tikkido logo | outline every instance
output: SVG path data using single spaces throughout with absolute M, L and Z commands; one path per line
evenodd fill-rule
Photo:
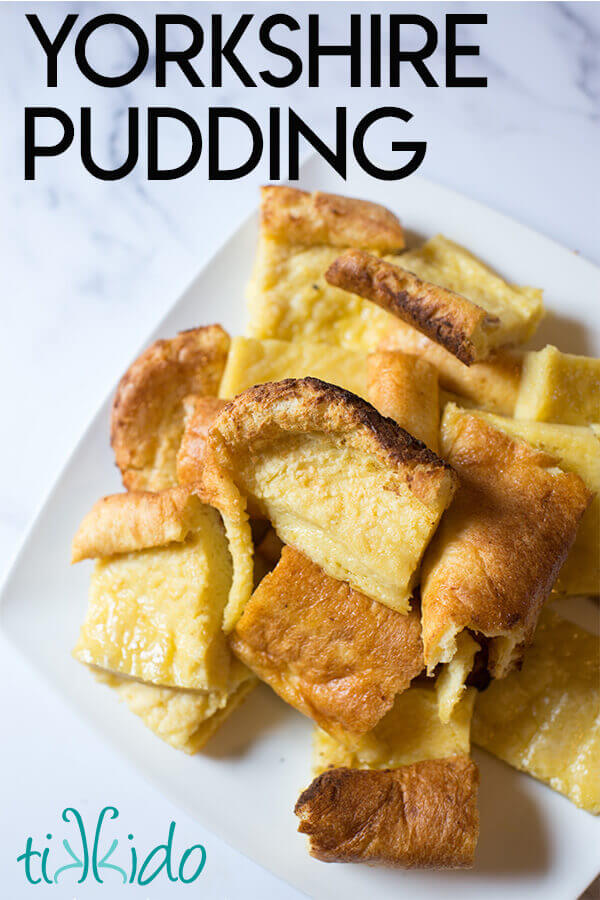
M 73 807 L 64 808 L 62 818 L 73 833 L 61 840 L 50 833 L 46 834 L 47 845 L 36 850 L 32 836 L 26 839 L 25 849 L 17 858 L 17 862 L 23 863 L 25 878 L 29 884 L 43 883 L 54 885 L 65 882 L 70 877 L 79 885 L 87 881 L 110 885 L 119 883 L 146 886 L 162 875 L 170 881 L 191 884 L 201 875 L 206 862 L 206 851 L 203 845 L 196 844 L 184 849 L 178 860 L 173 847 L 176 822 L 170 823 L 166 842 L 154 846 L 145 854 L 140 854 L 134 843 L 133 833 L 127 833 L 127 843 L 119 850 L 119 840 L 110 834 L 109 820 L 116 820 L 120 813 L 115 807 L 107 806 L 100 811 L 93 829 L 88 832 L 81 813 Z M 53 840 L 60 840 L 61 849 L 54 846 Z

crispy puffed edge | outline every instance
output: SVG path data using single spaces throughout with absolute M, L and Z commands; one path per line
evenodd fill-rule
M 110 435 L 116 463 L 121 472 L 126 489 L 146 489 L 148 485 L 144 469 L 152 465 L 152 455 L 160 422 L 186 394 L 198 392 L 207 395 L 217 395 L 231 340 L 221 325 L 208 325 L 180 332 L 174 338 L 156 341 L 135 360 L 120 380 L 113 402 L 111 413 Z
M 216 462 L 234 475 L 235 455 L 248 453 L 250 447 L 259 447 L 288 434 L 330 434 L 359 451 L 376 457 L 380 463 L 401 477 L 414 495 L 425 504 L 440 503 L 446 508 L 450 503 L 458 484 L 458 479 L 451 467 L 391 419 L 385 418 L 370 404 L 346 390 L 311 377 L 262 384 L 244 391 L 224 407 L 210 429 L 209 443 Z
M 476 575 L 466 563 L 477 553 L 468 542 L 464 548 L 465 563 L 454 577 L 446 582 L 447 576 L 445 553 L 446 530 L 454 525 L 456 506 L 444 521 L 426 553 L 422 570 L 423 637 L 427 667 L 430 674 L 439 663 L 450 663 L 457 651 L 457 638 L 466 627 L 490 639 L 488 668 L 493 678 L 502 678 L 519 662 L 526 647 L 531 643 L 540 611 L 574 540 L 577 526 L 593 496 L 579 475 L 561 470 L 556 459 L 519 438 L 513 438 L 478 415 L 449 403 L 445 408 L 440 428 L 441 448 L 447 457 L 451 457 L 467 423 L 472 428 L 469 452 L 474 454 L 473 442 L 476 438 L 498 457 L 498 465 L 506 467 L 508 450 L 512 447 L 532 464 L 550 473 L 565 493 L 569 493 L 577 507 L 575 527 L 563 548 L 562 560 L 552 557 L 554 575 L 550 575 L 546 598 L 533 602 L 530 596 L 521 596 L 519 613 L 506 614 L 503 608 L 503 596 L 506 592 L 489 580 L 487 573 L 476 576 L 488 584 L 488 592 L 494 593 L 494 603 L 480 599 L 482 613 L 493 612 L 499 620 L 492 631 L 483 628 L 481 620 L 475 621 L 464 615 L 466 599 L 475 592 Z M 427 607 L 443 589 L 458 600 L 457 607 L 461 612 L 459 622 L 450 616 L 443 603 L 437 616 L 433 610 L 427 613 Z M 507 564 L 513 568 L 524 563 L 506 549 Z M 536 566 L 538 570 L 546 565 L 547 559 L 537 558 L 527 562 L 528 567 Z M 539 518 L 547 517 L 549 513 L 545 501 L 539 508 Z
M 409 271 L 361 250 L 352 249 L 346 251 L 331 264 L 324 276 L 328 283 L 369 300 L 418 330 L 450 352 L 467 366 L 485 358 L 489 351 L 486 334 L 498 326 L 500 320 L 466 298 L 450 290 L 422 280 Z
M 479 832 L 477 801 L 479 778 L 477 767 L 467 755 L 444 759 L 428 760 L 391 770 L 329 769 L 318 776 L 300 796 L 294 810 L 300 821 L 298 831 L 309 835 L 311 855 L 325 862 L 362 862 L 407 868 L 467 868 L 472 866 Z
M 287 186 L 269 185 L 261 188 L 261 229 L 265 235 L 282 243 L 307 246 L 326 245 L 337 247 L 357 246 L 382 252 L 392 252 L 403 249 L 405 245 L 403 228 L 395 215 L 383 206 L 372 202 L 318 191 L 311 193 Z
M 179 484 L 183 485 L 196 483 L 201 480 L 207 451 L 209 429 L 218 414 L 225 405 L 226 401 L 213 396 L 190 395 L 183 399 L 184 415 L 184 430 L 177 457 L 177 476 Z
M 204 495 L 200 485 L 182 487 L 178 486 L 158 493 L 133 491 L 107 496 L 98 500 L 82 521 L 72 543 L 71 562 L 75 563 L 82 560 L 110 556 L 183 541 L 193 528 L 195 515 L 200 504 L 208 502 L 208 495 Z

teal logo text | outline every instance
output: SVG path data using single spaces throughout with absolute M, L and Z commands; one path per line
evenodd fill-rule
M 172 882 L 193 883 L 203 871 L 206 861 L 206 851 L 203 845 L 195 844 L 187 848 L 178 856 L 174 850 L 175 821 L 170 823 L 166 841 L 153 847 L 146 853 L 140 853 L 133 842 L 134 835 L 129 833 L 120 848 L 118 839 L 111 834 L 111 821 L 119 817 L 118 808 L 106 805 L 100 812 L 92 829 L 88 831 L 80 812 L 74 807 L 64 808 L 61 819 L 68 827 L 68 835 L 61 840 L 50 833 L 46 834 L 47 846 L 36 848 L 32 837 L 26 839 L 24 851 L 17 856 L 17 862 L 23 863 L 25 879 L 31 884 L 59 884 L 71 877 L 80 885 L 87 880 L 99 883 L 115 883 L 147 885 L 161 875 Z

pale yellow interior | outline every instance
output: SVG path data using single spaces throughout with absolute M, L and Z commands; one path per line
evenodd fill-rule
M 467 689 L 453 710 L 447 722 L 443 723 L 438 716 L 438 702 L 435 687 L 431 684 L 415 684 L 397 697 L 392 708 L 372 731 L 358 739 L 354 736 L 349 736 L 347 743 L 341 743 L 320 729 L 316 729 L 313 740 L 313 770 L 315 775 L 331 767 L 341 767 L 382 769 L 395 768 L 427 759 L 441 758 L 470 753 L 470 725 L 476 691 L 472 688 Z
M 305 553 L 331 576 L 350 583 L 352 587 L 400 612 L 407 612 L 416 573 L 422 556 L 443 511 L 442 504 L 425 505 L 412 493 L 403 479 L 378 463 L 375 459 L 350 447 L 344 446 L 329 435 L 293 436 L 277 441 L 273 449 L 267 447 L 247 460 L 241 460 L 236 475 L 245 490 L 259 502 L 283 542 Z
M 493 681 L 487 690 L 478 695 L 473 721 L 473 741 L 510 764 L 532 775 L 568 797 L 577 805 L 595 813 L 600 813 L 600 643 L 597 636 L 586 632 L 549 610 L 544 610 L 541 614 L 533 645 L 526 653 L 522 669 L 501 680 Z
M 600 422 L 600 359 L 562 353 L 555 346 L 548 345 L 541 351 L 526 353 L 520 388 L 514 413 L 516 418 L 576 425 L 584 425 Z
M 293 342 L 273 339 L 260 340 L 255 338 L 235 337 L 232 342 L 220 389 L 220 396 L 225 399 L 232 398 L 251 386 L 284 379 L 311 376 L 344 388 L 366 399 L 367 395 L 367 376 L 365 355 L 354 351 L 318 342 L 299 340 Z
M 88 611 L 73 655 L 82 662 L 159 685 L 209 690 L 225 690 L 229 679 L 230 655 L 221 626 L 223 613 L 232 583 L 233 567 L 223 526 L 218 511 L 204 505 L 198 512 L 195 529 L 185 541 L 102 559 L 96 562 L 91 581 Z

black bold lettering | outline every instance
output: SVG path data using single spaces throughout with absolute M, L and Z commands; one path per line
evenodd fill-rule
M 81 107 L 81 156 L 82 162 L 87 171 L 95 177 L 103 181 L 114 181 L 123 178 L 131 172 L 138 161 L 139 149 L 139 116 L 137 108 L 128 108 L 128 151 L 126 159 L 123 164 L 112 169 L 105 169 L 96 164 L 92 158 L 91 141 L 91 107 Z
M 53 107 L 30 107 L 25 109 L 24 143 L 25 147 L 25 180 L 35 180 L 35 158 L 40 157 L 58 156 L 68 149 L 74 139 L 74 127 L 71 119 L 64 111 Z M 38 118 L 53 118 L 61 124 L 63 129 L 63 134 L 59 142 L 53 145 L 37 145 L 35 137 L 35 123 Z
M 346 107 L 336 107 L 336 150 L 331 150 L 313 130 L 290 108 L 289 113 L 288 133 L 289 137 L 289 180 L 297 180 L 299 176 L 299 138 L 303 137 L 332 167 L 342 178 L 346 179 L 347 162 L 346 139 Z
M 308 18 L 309 24 L 309 54 L 308 59 L 309 63 L 308 72 L 309 87 L 319 87 L 319 73 L 320 57 L 325 56 L 349 56 L 351 63 L 351 77 L 350 81 L 351 87 L 360 87 L 361 81 L 361 19 L 360 14 L 351 14 L 350 19 L 350 25 L 351 33 L 349 45 L 320 45 L 319 40 L 319 16 L 311 13 Z
M 57 87 L 57 61 L 58 55 L 79 14 L 68 14 L 65 19 L 53 41 L 51 41 L 36 14 L 26 14 L 26 18 L 39 41 L 46 54 L 47 60 L 47 66 L 46 83 L 48 87 Z
M 223 45 L 222 24 L 222 19 L 220 15 L 213 15 L 212 20 L 212 86 L 217 87 L 222 87 L 222 59 L 225 58 L 240 80 L 247 87 L 256 87 L 255 82 L 235 54 L 235 48 L 253 18 L 253 14 L 246 13 L 241 16 L 227 41 Z
M 261 79 L 269 86 L 282 88 L 291 86 L 298 80 L 302 72 L 302 61 L 300 56 L 292 49 L 278 43 L 271 38 L 271 30 L 278 25 L 284 25 L 291 31 L 299 30 L 300 26 L 297 20 L 287 14 L 280 14 L 267 17 L 260 26 L 259 37 L 262 46 L 272 54 L 285 58 L 290 62 L 290 70 L 286 75 L 278 76 L 273 74 L 268 69 L 260 72 Z
M 93 18 L 83 26 L 76 39 L 75 50 L 76 61 L 82 74 L 93 83 L 100 86 L 114 88 L 126 85 L 134 81 L 143 71 L 147 63 L 149 55 L 149 45 L 143 29 L 133 20 L 126 16 L 118 14 L 105 14 Z M 94 32 L 106 25 L 116 25 L 124 28 L 132 34 L 137 44 L 137 51 L 136 60 L 128 71 L 118 76 L 106 76 L 96 72 L 88 62 L 86 54 L 87 41 Z
M 201 156 L 202 144 L 201 132 L 197 123 L 191 116 L 184 111 L 168 107 L 150 107 L 148 111 L 148 180 L 172 180 L 188 174 L 196 165 Z M 160 169 L 158 165 L 158 124 L 161 119 L 172 119 L 180 122 L 185 125 L 191 138 L 191 146 L 186 160 L 177 166 L 169 169 Z
M 421 15 L 406 14 L 390 15 L 390 87 L 399 87 L 401 63 L 405 61 L 410 62 L 425 85 L 429 87 L 438 87 L 437 82 L 423 61 L 426 58 L 432 55 L 436 48 L 438 39 L 437 30 L 433 22 Z M 400 50 L 400 35 L 402 25 L 417 25 L 425 30 L 426 38 L 425 44 L 418 50 Z
M 209 180 L 234 180 L 242 177 L 254 170 L 260 160 L 263 150 L 263 137 L 259 124 L 251 115 L 244 111 L 233 107 L 214 107 L 209 109 Z M 252 140 L 252 149 L 247 161 L 231 169 L 222 169 L 220 163 L 220 121 L 228 118 L 242 122 L 249 130 Z
M 456 75 L 456 60 L 458 56 L 479 56 L 480 49 L 478 45 L 457 45 L 456 28 L 458 24 L 487 24 L 487 14 L 446 14 L 446 87 L 487 87 L 487 77 L 483 76 L 461 77 Z
M 362 169 L 370 175 L 380 180 L 389 181 L 398 180 L 412 174 L 421 164 L 424 158 L 427 146 L 425 142 L 404 142 L 392 141 L 392 151 L 413 151 L 413 155 L 410 161 L 401 167 L 393 169 L 384 169 L 372 162 L 367 156 L 364 145 L 366 135 L 370 127 L 376 122 L 386 118 L 394 118 L 406 122 L 412 120 L 412 114 L 402 108 L 394 107 L 382 107 L 369 112 L 358 124 L 353 137 L 353 148 L 355 157 Z
M 175 62 L 179 67 L 191 85 L 195 87 L 204 87 L 203 82 L 189 61 L 199 54 L 202 48 L 204 39 L 203 29 L 197 20 L 187 15 L 173 15 L 157 14 L 156 19 L 156 87 L 166 87 L 166 62 Z M 166 34 L 168 25 L 179 25 L 188 28 L 192 35 L 190 45 L 185 50 L 166 50 Z

